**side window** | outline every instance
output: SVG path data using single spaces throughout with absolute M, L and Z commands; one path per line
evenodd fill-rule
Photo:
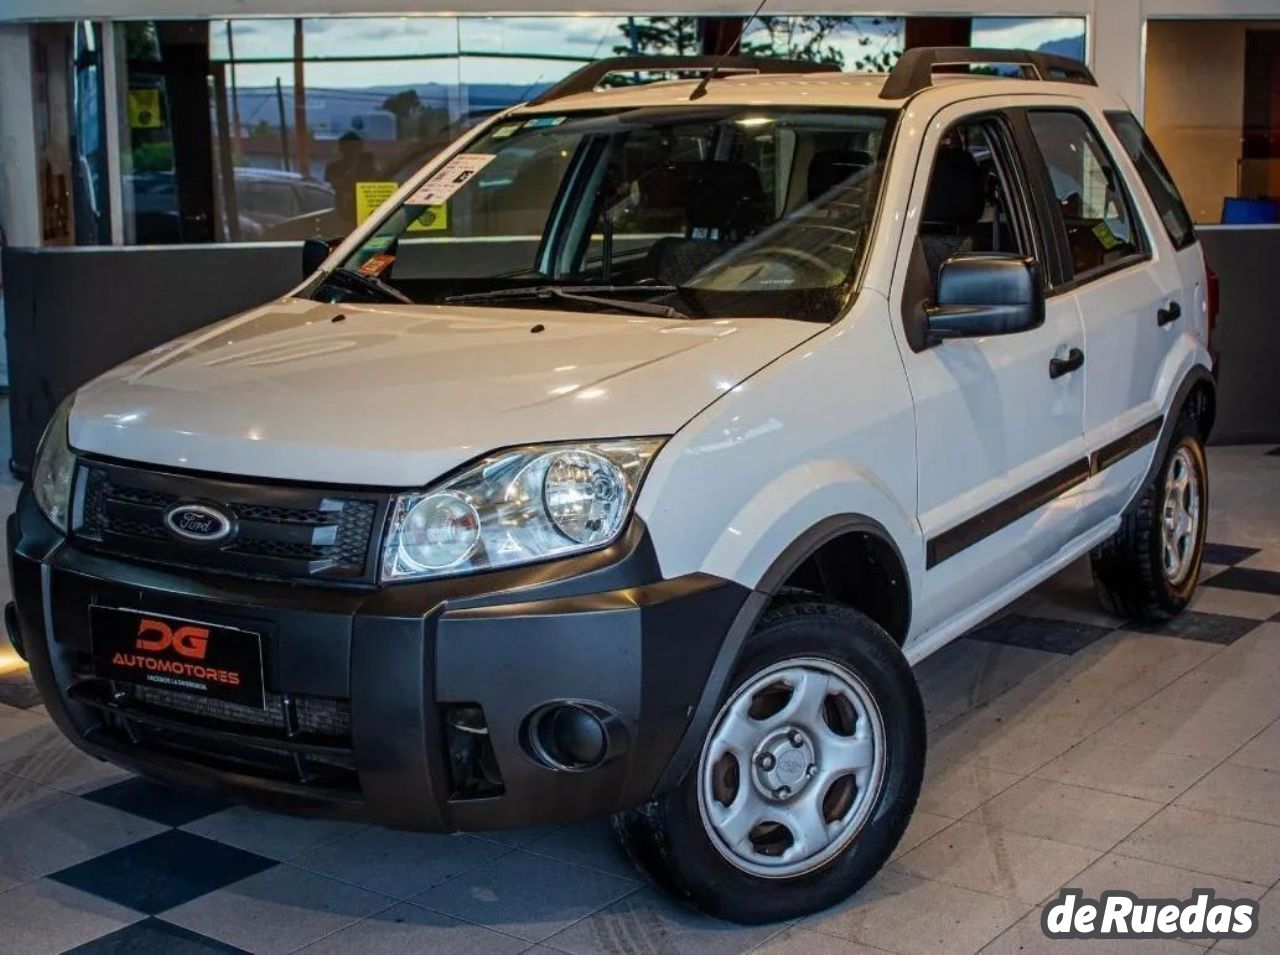
M 1094 130 L 1081 114 L 1065 111 L 1033 111 L 1028 114 L 1030 126 L 1046 165 L 1067 239 L 1075 279 L 1080 280 L 1131 257 L 1144 254 L 1145 245 L 1131 208 L 1121 177 Z
M 935 156 L 920 222 L 918 247 L 927 265 L 930 282 L 934 287 L 943 264 L 952 256 L 968 253 L 1003 253 L 1035 257 L 1034 245 L 1004 125 L 1000 120 L 989 116 L 957 122 L 944 133 Z
M 1166 231 L 1175 248 L 1180 250 L 1194 243 L 1196 239 L 1192 219 L 1168 170 L 1150 139 L 1133 115 L 1126 111 L 1107 112 L 1107 118 L 1137 170 L 1141 179 L 1157 210 Z

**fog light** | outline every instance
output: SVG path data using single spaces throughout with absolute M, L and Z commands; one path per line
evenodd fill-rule
M 575 703 L 560 703 L 543 708 L 532 716 L 528 725 L 528 741 L 535 757 L 541 762 L 553 768 L 578 771 L 592 768 L 602 762 L 609 748 L 609 735 L 604 722 L 596 712 L 584 705 Z

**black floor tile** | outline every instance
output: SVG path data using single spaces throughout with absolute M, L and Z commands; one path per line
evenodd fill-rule
M 1231 616 L 1190 611 L 1184 611 L 1170 620 L 1130 625 L 1125 628 L 1137 632 L 1177 637 L 1228 646 L 1260 625 L 1259 621 Z
M 1208 542 L 1203 545 L 1203 561 L 1208 564 L 1234 566 L 1249 557 L 1259 552 L 1259 549 L 1235 545 Z
M 1108 628 L 1079 623 L 1036 618 L 1017 614 L 1011 614 L 988 623 L 968 634 L 969 638 L 1068 655 L 1075 653 L 1111 632 Z
M 229 807 L 228 803 L 211 797 L 169 789 L 141 778 L 134 777 L 87 793 L 83 797 L 162 824 L 178 827 Z
M 1276 595 L 1280 595 L 1280 572 L 1249 568 L 1232 567 L 1210 577 L 1205 584 L 1213 587 Z
M 275 861 L 179 830 L 170 830 L 52 874 L 52 879 L 147 914 L 156 914 L 276 865 Z
M 70 950 L 63 955 L 240 955 L 244 950 L 155 918 L 148 918 Z

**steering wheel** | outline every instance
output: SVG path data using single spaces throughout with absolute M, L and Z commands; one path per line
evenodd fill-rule
M 811 272 L 815 272 L 826 281 L 820 284 L 829 285 L 840 285 L 847 279 L 845 273 L 833 266 L 828 262 L 814 254 L 802 250 L 785 247 L 777 247 L 769 250 L 771 255 L 790 259 L 800 264 Z

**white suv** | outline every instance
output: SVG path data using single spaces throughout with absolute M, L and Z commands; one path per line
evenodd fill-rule
M 559 823 L 612 812 L 626 848 L 656 879 L 716 914 L 745 922 L 792 918 L 856 891 L 888 858 L 913 812 L 925 759 L 925 722 L 911 666 L 1081 556 L 1091 553 L 1100 595 L 1124 617 L 1165 617 L 1185 607 L 1197 582 L 1208 502 L 1204 441 L 1214 418 L 1209 278 L 1186 211 L 1138 122 L 1078 64 L 1036 53 L 911 50 L 888 77 L 829 73 L 787 62 L 627 60 L 591 65 L 534 102 L 496 116 L 426 167 L 284 298 L 151 351 L 79 389 L 52 421 L 9 534 L 16 601 L 6 618 L 60 728 L 83 749 L 154 777 L 258 803 L 435 831 Z M 645 69 L 702 77 L 597 90 Z

